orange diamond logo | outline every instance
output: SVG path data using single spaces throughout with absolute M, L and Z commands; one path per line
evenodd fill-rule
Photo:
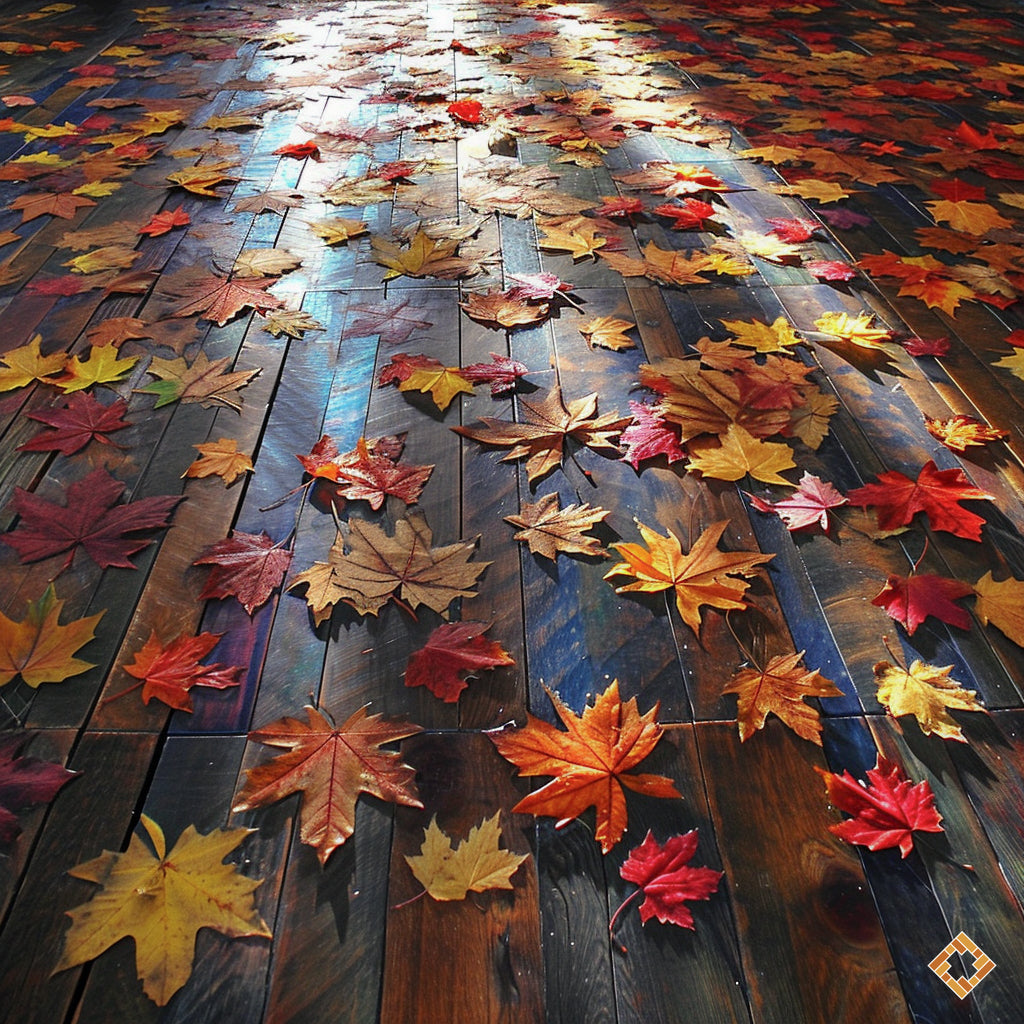
M 930 969 L 962 1000 L 996 967 L 994 962 L 962 931 L 929 963 Z M 974 964 L 974 973 L 969 977 L 956 978 L 952 976 L 950 960 L 955 953 L 973 956 Z

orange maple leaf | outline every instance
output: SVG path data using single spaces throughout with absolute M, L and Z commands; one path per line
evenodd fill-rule
M 521 776 L 554 776 L 553 780 L 518 802 L 512 812 L 557 817 L 556 828 L 563 827 L 593 805 L 597 815 L 595 836 L 605 854 L 610 851 L 620 839 L 627 826 L 627 810 L 623 786 L 649 796 L 669 798 L 681 796 L 670 778 L 651 774 L 631 774 L 631 770 L 650 754 L 664 732 L 656 720 L 659 704 L 640 716 L 635 698 L 621 702 L 617 679 L 579 717 L 549 689 L 548 694 L 566 732 L 529 714 L 526 727 L 489 734 L 500 754 L 519 768 Z

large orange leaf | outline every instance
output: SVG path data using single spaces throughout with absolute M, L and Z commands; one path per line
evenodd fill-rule
M 384 744 L 397 741 L 422 731 L 420 726 L 400 720 L 386 720 L 361 708 L 338 728 L 317 708 L 306 706 L 307 722 L 287 716 L 249 734 L 249 740 L 288 751 L 247 771 L 247 780 L 232 809 L 239 813 L 271 804 L 293 793 L 302 793 L 300 838 L 303 842 L 316 848 L 321 865 L 354 832 L 356 800 L 362 791 L 381 799 L 414 807 L 421 807 L 414 781 L 415 773 L 397 753 L 381 749 Z
M 557 817 L 556 827 L 563 827 L 590 807 L 597 809 L 595 836 L 605 854 L 618 842 L 627 826 L 627 810 L 623 786 L 650 796 L 670 798 L 680 796 L 672 780 L 664 776 L 631 772 L 653 749 L 664 732 L 656 720 L 658 704 L 640 716 L 635 697 L 623 702 L 619 697 L 618 682 L 614 681 L 579 717 L 550 690 L 549 696 L 566 732 L 529 714 L 526 727 L 489 734 L 501 755 L 518 767 L 522 776 L 555 776 L 551 782 L 520 800 L 512 811 Z
M 729 523 L 724 520 L 707 527 L 688 553 L 683 553 L 679 540 L 670 529 L 664 537 L 638 521 L 637 525 L 648 548 L 630 542 L 612 545 L 626 560 L 615 565 L 604 577 L 631 576 L 635 582 L 616 587 L 616 593 L 635 592 L 654 593 L 674 588 L 677 608 L 684 622 L 698 633 L 701 621 L 699 607 L 707 605 L 724 610 L 741 610 L 747 607 L 743 597 L 750 584 L 743 577 L 753 576 L 758 566 L 770 561 L 775 555 L 749 551 L 723 552 L 717 548 L 718 541 Z

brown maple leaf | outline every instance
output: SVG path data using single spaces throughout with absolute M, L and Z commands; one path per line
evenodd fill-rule
M 465 300 L 458 304 L 474 320 L 494 324 L 509 328 L 536 324 L 546 318 L 550 308 L 548 302 L 534 303 L 519 297 L 515 289 L 508 292 L 493 290 L 486 293 L 468 293 Z
M 636 697 L 624 702 L 619 697 L 618 682 L 614 680 L 579 717 L 554 692 L 547 692 L 566 731 L 528 714 L 525 728 L 507 729 L 488 734 L 501 755 L 518 767 L 522 776 L 554 776 L 552 781 L 518 801 L 512 812 L 556 817 L 556 828 L 563 827 L 593 805 L 596 810 L 595 838 L 607 854 L 620 839 L 627 825 L 627 810 L 623 786 L 652 797 L 675 798 L 680 796 L 672 780 L 661 775 L 635 774 L 631 770 L 650 754 L 664 732 L 657 722 L 658 703 L 642 716 L 638 711 Z
M 504 516 L 506 522 L 520 528 L 513 539 L 526 543 L 530 552 L 552 560 L 560 553 L 590 556 L 607 557 L 598 538 L 586 535 L 586 531 L 605 519 L 611 512 L 605 508 L 593 508 L 588 504 L 570 505 L 560 509 L 558 493 L 542 496 L 537 503 L 522 503 L 519 515 Z
M 97 206 L 96 202 L 83 196 L 66 193 L 32 193 L 15 198 L 9 205 L 9 209 L 22 211 L 22 224 L 44 215 L 50 215 L 65 219 L 72 219 L 81 208 Z
M 183 358 L 167 359 L 153 357 L 146 371 L 159 379 L 137 390 L 141 393 L 158 395 L 157 408 L 175 401 L 186 403 L 199 403 L 205 406 L 220 404 L 240 411 L 241 401 L 236 392 L 260 373 L 261 369 L 234 371 L 226 371 L 231 359 L 226 357 L 210 361 L 204 352 L 199 352 L 191 364 Z
M 560 387 L 556 386 L 544 395 L 521 397 L 517 401 L 524 420 L 515 423 L 493 418 L 482 418 L 483 427 L 452 427 L 456 433 L 483 443 L 512 448 L 502 462 L 526 457 L 527 478 L 532 482 L 542 477 L 562 462 L 565 440 L 570 437 L 588 447 L 618 454 L 619 450 L 613 440 L 630 421 L 614 413 L 596 417 L 598 394 L 593 393 L 564 405 Z
M 268 294 L 265 290 L 277 282 L 277 278 L 236 278 L 208 275 L 189 289 L 189 298 L 187 302 L 173 311 L 172 317 L 180 318 L 198 314 L 201 319 L 209 320 L 222 327 L 243 309 L 252 308 L 261 314 L 283 306 L 283 300 Z
M 221 438 L 211 442 L 194 444 L 193 447 L 200 453 L 200 457 L 191 463 L 181 476 L 191 478 L 204 478 L 215 475 L 220 476 L 227 486 L 244 473 L 253 471 L 254 467 L 250 456 L 238 450 L 236 439 Z
M 411 807 L 422 807 L 415 787 L 415 770 L 403 763 L 399 754 L 381 748 L 422 731 L 420 726 L 400 720 L 386 720 L 362 707 L 340 726 L 335 726 L 319 709 L 306 706 L 306 722 L 287 716 L 248 734 L 248 740 L 288 751 L 247 771 L 247 779 L 232 808 L 235 814 L 271 804 L 293 793 L 302 793 L 300 841 L 315 848 L 321 864 L 325 864 L 332 852 L 352 835 L 355 825 L 355 808 L 359 793 L 366 792 L 381 799 Z
M 578 325 L 578 329 L 586 340 L 589 347 L 597 346 L 617 351 L 636 348 L 636 343 L 624 333 L 636 327 L 635 323 L 611 316 L 600 316 L 589 319 Z

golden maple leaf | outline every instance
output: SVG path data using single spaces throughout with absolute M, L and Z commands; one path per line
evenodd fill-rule
M 261 278 L 283 274 L 295 269 L 302 264 L 302 260 L 286 250 L 278 248 L 255 248 L 242 250 L 236 259 L 231 270 L 232 275 L 242 278 Z
M 939 308 L 948 315 L 952 317 L 962 300 L 977 299 L 977 294 L 973 289 L 956 281 L 952 281 L 944 277 L 933 275 L 918 281 L 908 282 L 902 285 L 898 293 L 899 296 L 908 296 L 920 299 L 929 308 Z
M 973 585 L 977 599 L 974 612 L 983 625 L 992 624 L 1002 631 L 1007 637 L 1020 646 L 1024 646 L 1024 581 L 1011 577 L 1002 581 L 996 581 L 990 571 Z
M 954 201 L 950 200 L 938 200 L 924 203 L 936 221 L 948 223 L 953 229 L 977 236 L 983 235 L 995 228 L 1013 227 L 1013 222 L 1000 214 L 990 204 L 965 200 Z
M 814 321 L 815 327 L 823 333 L 834 336 L 866 348 L 882 348 L 882 343 L 891 339 L 891 331 L 873 326 L 873 314 L 865 313 L 853 316 L 845 312 L 827 312 Z
M 925 418 L 925 425 L 930 434 L 951 450 L 963 452 L 970 446 L 982 446 L 990 442 L 1009 436 L 1009 431 L 993 427 L 970 416 L 960 414 L 944 420 Z
M 0 686 L 5 685 L 19 675 L 27 686 L 35 688 L 46 682 L 58 682 L 92 668 L 92 664 L 75 657 L 77 650 L 93 639 L 95 627 L 104 611 L 63 624 L 59 621 L 64 602 L 57 598 L 52 582 L 37 600 L 28 602 L 25 618 L 17 622 L 0 612 Z
M 737 718 L 740 738 L 743 743 L 764 726 L 768 714 L 772 713 L 799 736 L 821 746 L 821 726 L 817 710 L 804 702 L 808 697 L 837 697 L 843 695 L 833 682 L 814 670 L 809 670 L 800 665 L 804 651 L 773 657 L 764 669 L 749 668 L 736 673 L 723 690 L 723 694 L 738 694 Z
M 787 352 L 793 346 L 801 344 L 802 340 L 796 333 L 794 329 L 785 316 L 779 316 L 770 325 L 755 319 L 751 321 L 729 320 L 721 319 L 721 323 L 732 335 L 736 344 L 753 348 L 757 353 Z
M 406 248 L 377 236 L 372 237 L 373 260 L 388 269 L 384 276 L 384 282 L 401 276 L 420 277 L 436 276 L 443 277 L 455 277 L 467 271 L 466 261 L 460 260 L 455 254 L 459 244 L 458 240 L 434 240 L 422 230 L 418 230 Z
M 234 865 L 221 863 L 253 830 L 247 829 L 222 829 L 203 835 L 189 825 L 168 854 L 163 832 L 157 823 L 144 814 L 140 820 L 152 843 L 155 856 L 135 833 L 126 852 L 107 852 L 70 870 L 69 875 L 103 886 L 91 900 L 67 912 L 72 919 L 57 972 L 93 959 L 128 935 L 134 939 L 137 970 L 145 994 L 161 1007 L 188 981 L 193 965 L 196 935 L 201 928 L 210 928 L 232 937 L 253 936 L 272 938 L 256 908 L 251 894 L 263 882 L 240 875 Z
M 381 747 L 420 732 L 422 727 L 402 720 L 389 720 L 360 708 L 338 727 L 316 707 L 305 706 L 306 721 L 287 716 L 250 733 L 248 740 L 287 751 L 246 771 L 247 779 L 232 808 L 237 813 L 272 804 L 291 794 L 302 793 L 300 841 L 315 848 L 321 865 L 354 833 L 356 803 L 360 793 L 366 792 L 383 800 L 419 808 L 414 769 L 403 763 L 400 755 Z
M 456 597 L 474 597 L 473 587 L 489 562 L 469 564 L 477 543 L 462 541 L 436 548 L 431 546 L 433 535 L 422 513 L 414 513 L 397 521 L 394 534 L 390 536 L 377 524 L 357 519 L 350 520 L 347 534 L 339 534 L 331 549 L 326 563 L 318 562 L 292 580 L 287 590 L 306 585 L 306 598 L 317 625 L 329 618 L 335 605 L 342 600 L 362 615 L 376 615 L 390 599 L 403 600 L 414 609 L 422 603 L 445 618 L 448 607 Z
M 785 431 L 787 436 L 791 435 L 813 450 L 817 450 L 829 430 L 829 422 L 833 414 L 838 410 L 839 402 L 835 395 L 823 393 L 815 386 L 810 389 L 804 389 L 806 402 L 789 410 L 790 421 Z
M 648 548 L 634 543 L 622 543 L 611 545 L 625 558 L 605 574 L 605 579 L 618 575 L 634 577 L 634 582 L 615 588 L 617 593 L 675 591 L 676 606 L 684 622 L 696 633 L 701 624 L 700 607 L 705 604 L 722 610 L 741 610 L 747 607 L 743 597 L 750 585 L 744 578 L 754 575 L 757 567 L 771 560 L 775 555 L 749 551 L 725 552 L 718 550 L 717 544 L 729 523 L 725 519 L 706 528 L 688 553 L 683 553 L 679 540 L 670 529 L 664 537 L 638 521 L 637 525 Z
M 498 812 L 471 828 L 466 839 L 453 846 L 451 838 L 437 826 L 436 814 L 424 832 L 424 838 L 419 855 L 404 858 L 417 879 L 432 898 L 439 901 L 455 901 L 464 899 L 469 892 L 481 892 L 493 889 L 512 889 L 511 877 L 530 854 L 516 854 L 498 845 L 501 834 Z
M 46 355 L 41 354 L 42 336 L 36 333 L 28 343 L 8 351 L 0 357 L 0 391 L 12 390 L 27 385 L 36 379 L 45 383 L 54 383 L 50 378 L 64 370 L 68 357 L 62 350 Z
M 537 503 L 522 503 L 519 515 L 505 516 L 505 521 L 520 528 L 513 539 L 527 543 L 530 552 L 555 561 L 559 553 L 606 557 L 598 537 L 587 536 L 585 532 L 608 516 L 611 511 L 601 508 L 593 508 L 588 504 L 572 504 L 560 509 L 558 493 L 543 495 Z
M 120 245 L 116 244 L 102 247 L 65 261 L 62 265 L 70 268 L 73 272 L 81 274 L 92 274 L 105 271 L 130 267 L 142 253 L 126 245 Z
M 520 776 L 555 776 L 552 781 L 518 801 L 512 812 L 556 817 L 556 828 L 563 827 L 593 805 L 596 810 L 595 838 L 607 854 L 620 839 L 627 825 L 627 810 L 623 786 L 649 796 L 671 798 L 680 796 L 672 780 L 663 776 L 630 772 L 652 751 L 664 732 L 656 720 L 659 704 L 640 716 L 635 697 L 621 702 L 617 679 L 578 717 L 553 691 L 546 691 L 567 732 L 529 714 L 524 728 L 489 733 L 500 754 L 519 768 Z
M 262 326 L 265 331 L 275 337 L 279 337 L 283 334 L 293 338 L 302 338 L 305 331 L 322 331 L 326 328 L 309 313 L 301 310 L 291 310 L 283 309 L 269 311 L 264 315 Z
M 338 245 L 351 239 L 368 233 L 368 222 L 348 218 L 337 217 L 307 223 L 310 229 L 328 245 Z
M 636 348 L 635 342 L 625 334 L 625 331 L 636 328 L 636 324 L 622 319 L 610 316 L 599 316 L 590 319 L 578 325 L 578 329 L 586 340 L 589 347 L 597 346 L 617 351 Z
M 216 190 L 216 186 L 225 183 L 231 183 L 238 182 L 239 178 L 222 173 L 233 165 L 225 161 L 182 169 L 166 176 L 166 180 L 195 194 L 209 197 L 220 198 L 220 194 Z
M 992 365 L 996 367 L 1003 368 L 1008 370 L 1020 379 L 1024 380 L 1024 348 L 1015 348 L 1012 354 L 995 361 Z
M 733 423 L 717 438 L 703 437 L 688 441 L 687 450 L 690 457 L 687 471 L 698 471 L 705 477 L 730 481 L 737 481 L 747 474 L 765 483 L 792 486 L 791 482 L 779 475 L 781 471 L 795 468 L 791 449 L 785 444 L 762 441 L 737 424 Z
M 223 479 L 225 486 L 229 485 L 242 474 L 253 471 L 254 467 L 250 456 L 238 451 L 236 439 L 220 438 L 213 442 L 193 444 L 201 456 L 190 464 L 181 476 L 191 478 L 203 478 L 216 475 Z
M 66 393 L 80 391 L 98 383 L 109 383 L 120 379 L 139 361 L 139 356 L 119 358 L 119 349 L 112 345 L 96 346 L 92 345 L 84 358 L 71 359 L 66 363 L 64 375 L 49 381 Z
M 942 738 L 966 742 L 959 724 L 947 713 L 947 709 L 970 711 L 982 711 L 986 710 L 975 700 L 976 691 L 967 690 L 949 676 L 953 666 L 937 667 L 915 659 L 908 670 L 885 661 L 877 663 L 874 667 L 878 701 L 894 717 L 913 714 L 924 734 L 936 734 Z
M 795 195 L 805 199 L 813 199 L 823 204 L 839 201 L 849 197 L 850 193 L 841 185 L 835 182 L 806 178 L 794 184 L 781 186 L 774 184 L 769 185 L 770 190 L 780 195 Z
M 444 412 L 458 393 L 473 394 L 473 384 L 460 374 L 460 367 L 421 367 L 414 370 L 404 379 L 397 382 L 400 391 L 417 391 L 421 393 L 429 392 L 438 408 Z
M 592 221 L 585 217 L 576 216 L 556 221 L 539 221 L 538 226 L 544 231 L 544 235 L 539 239 L 538 244 L 542 250 L 570 253 L 574 260 L 596 255 L 598 250 L 606 245 L 608 239 L 597 234 L 597 230 Z

